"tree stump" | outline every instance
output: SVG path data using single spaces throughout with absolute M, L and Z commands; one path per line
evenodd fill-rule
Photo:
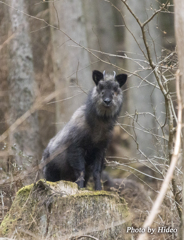
M 65 181 L 60 181 L 55 183 L 47 182 L 41 180 L 36 183 L 24 187 L 17 192 L 15 199 L 10 210 L 4 219 L 0 227 L 0 234 L 4 237 L 9 237 L 14 236 L 15 239 L 63 239 L 94 239 L 96 238 L 102 240 L 122 239 L 127 239 L 126 228 L 129 226 L 128 221 L 128 212 L 127 205 L 124 199 L 115 194 L 104 191 L 96 191 L 78 190 L 77 184 Z

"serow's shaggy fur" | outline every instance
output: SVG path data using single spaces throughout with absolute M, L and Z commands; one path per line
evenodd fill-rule
M 112 131 L 119 113 L 121 109 L 123 100 L 123 96 L 121 88 L 125 83 L 127 78 L 127 74 L 122 74 L 115 76 L 117 74 L 110 75 L 94 70 L 92 76 L 96 85 L 89 94 L 86 103 L 78 109 L 76 110 L 71 119 L 59 133 L 55 137 L 51 139 L 43 154 L 42 160 L 44 164 L 43 171 L 45 179 L 53 182 L 61 180 L 64 180 L 76 182 L 80 188 L 85 187 L 91 174 L 92 172 L 95 185 L 95 190 L 101 190 L 101 174 L 104 163 L 105 152 L 112 135 Z

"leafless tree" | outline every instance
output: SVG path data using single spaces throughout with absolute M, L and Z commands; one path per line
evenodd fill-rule
M 85 94 L 90 88 L 92 86 L 92 82 L 88 81 L 91 77 L 90 65 L 88 53 L 83 49 L 77 48 L 77 43 L 87 47 L 87 39 L 83 14 L 82 1 L 78 0 L 74 2 L 68 1 L 59 1 L 55 3 L 50 2 L 49 6 L 50 8 L 50 19 L 51 25 L 57 26 L 57 29 L 51 28 L 52 40 L 53 55 L 54 77 L 55 86 L 56 90 L 60 89 L 61 95 L 57 97 L 56 112 L 57 130 L 61 129 L 70 118 L 73 112 L 82 104 L 84 100 Z M 75 43 L 72 41 L 74 39 Z
M 9 43 L 9 68 L 8 81 L 9 101 L 10 105 L 9 112 L 10 110 L 9 124 L 11 125 L 28 110 L 33 104 L 35 100 L 36 90 L 36 85 L 34 77 L 33 60 L 29 32 L 29 25 L 28 20 L 25 14 L 27 11 L 26 1 L 11 0 L 11 7 L 9 8 L 10 28 L 11 33 L 13 36 Z M 19 166 L 23 164 L 31 166 L 36 165 L 41 151 L 39 143 L 39 135 L 38 133 L 39 129 L 38 116 L 35 111 L 23 124 L 12 131 L 9 132 L 10 144 L 9 142 L 10 149 L 14 148 L 14 152 L 12 154 L 16 156 L 16 160 Z M 25 157 L 28 156 L 27 162 L 25 162 Z M 18 13 L 16 9 L 21 10 Z M 34 157 L 31 160 L 30 157 Z

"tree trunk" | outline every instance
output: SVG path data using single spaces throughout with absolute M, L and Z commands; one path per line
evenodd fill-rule
M 7 19 L 9 14 L 7 6 L 1 4 L 0 11 L 0 90 L 0 135 L 3 134 L 3 133 L 8 127 L 7 121 L 6 121 L 8 105 L 8 98 L 7 93 L 6 95 L 8 89 L 7 78 L 8 71 L 7 66 L 8 59 L 7 57 L 8 49 L 7 51 L 8 33 L 7 35 L 9 26 Z M 5 144 L 1 142 L 0 145 L 0 152 L 3 147 L 4 145 Z
M 82 4 L 84 5 L 85 21 L 87 32 L 88 47 L 93 50 L 96 50 L 101 52 L 106 53 L 116 54 L 116 42 L 115 29 L 114 24 L 115 26 L 115 20 L 113 12 L 113 9 L 110 3 L 108 2 L 96 0 L 87 0 Z M 96 58 L 91 55 L 90 54 L 90 58 L 92 62 L 93 62 L 97 61 L 98 62 L 92 65 L 93 69 L 97 69 L 102 71 L 106 70 L 107 71 L 111 71 L 116 70 L 112 67 L 102 62 L 99 62 Z M 110 57 L 107 55 L 92 51 L 94 54 L 98 56 L 105 61 L 115 63 L 117 59 L 114 57 Z
M 82 7 L 82 0 L 65 0 L 63 1 L 59 1 L 54 3 L 50 2 L 50 10 L 51 24 L 61 29 L 61 31 L 57 29 L 51 28 L 52 37 L 53 57 L 54 77 L 56 90 L 62 91 L 60 95 L 57 99 L 56 106 L 56 118 L 57 130 L 64 126 L 68 121 L 75 110 L 83 103 L 86 96 L 84 92 L 88 92 L 92 85 L 92 80 L 90 67 L 90 63 L 87 51 L 81 48 L 76 44 L 77 43 L 81 44 L 82 46 L 87 47 L 87 41 L 85 27 L 85 22 L 84 15 Z M 68 36 L 65 35 L 62 31 L 64 31 Z M 72 40 L 74 40 L 76 43 L 75 44 Z
M 182 103 L 184 107 L 184 67 L 183 69 L 184 63 L 184 48 L 183 50 L 184 42 L 184 17 L 183 13 L 184 7 L 184 1 L 182 0 L 176 0 L 174 1 L 175 9 L 175 33 L 177 46 L 177 50 L 179 63 L 179 67 L 181 79 L 181 91 Z M 182 228 L 181 226 L 182 232 L 182 239 L 184 239 L 184 190 L 182 198 L 183 200 L 182 206 L 183 204 L 182 221 Z M 183 159 L 182 164 L 183 162 L 183 167 L 182 169 L 184 173 L 184 156 L 183 154 Z M 184 112 L 183 110 L 182 119 L 184 125 Z M 183 127 L 182 134 L 184 137 L 184 129 Z M 184 188 L 184 176 L 183 178 L 183 190 Z M 184 145 L 182 146 L 184 150 Z M 182 143 L 184 144 L 184 142 Z
M 157 147 L 154 139 L 150 132 L 153 132 L 157 134 L 160 133 L 157 129 L 160 128 L 156 120 L 157 117 L 160 123 L 164 123 L 164 116 L 163 112 L 165 112 L 164 105 L 164 99 L 160 90 L 157 89 L 145 82 L 143 79 L 145 79 L 154 84 L 156 84 L 156 80 L 152 70 L 145 70 L 150 67 L 149 64 L 144 63 L 143 61 L 148 61 L 143 54 L 142 51 L 147 55 L 146 49 L 144 44 L 143 39 L 142 33 L 140 27 L 135 19 L 126 7 L 124 6 L 125 10 L 124 19 L 125 19 L 125 23 L 131 32 L 131 34 L 126 28 L 125 37 L 126 55 L 133 60 L 127 60 L 127 68 L 131 73 L 135 73 L 138 69 L 142 71 L 136 72 L 139 74 L 140 78 L 133 75 L 128 79 L 128 85 L 129 87 L 128 96 L 129 94 L 128 101 L 129 114 L 134 115 L 135 132 L 135 137 L 137 141 L 139 149 L 149 157 L 154 155 L 156 151 Z M 157 15 L 148 25 L 145 29 L 145 33 L 147 38 L 147 42 L 149 46 L 152 60 L 156 63 L 161 51 L 160 43 L 161 41 L 161 37 L 157 28 Z M 151 16 L 155 12 L 151 9 L 151 5 L 154 9 L 158 9 L 158 6 L 156 2 L 142 0 L 138 2 L 133 0 L 127 1 L 132 11 L 139 19 L 142 23 Z M 150 115 L 155 113 L 155 117 Z M 163 154 L 159 152 L 158 154 Z M 139 59 L 138 61 L 135 59 Z M 141 52 L 140 47 L 142 50 Z
M 39 88 L 38 91 L 38 97 L 46 96 L 52 93 L 55 89 L 55 85 L 53 79 L 53 67 L 52 60 L 51 39 L 51 35 L 50 28 L 45 27 L 46 24 L 33 18 L 29 18 L 30 33 L 31 40 L 33 59 L 33 64 L 35 76 L 35 80 Z M 51 104 L 45 104 L 43 108 L 38 111 L 39 125 L 39 133 L 42 150 L 47 146 L 48 142 L 55 134 L 55 103 Z M 27 1 L 27 4 L 29 1 L 28 12 L 31 16 L 35 16 L 43 19 L 47 22 L 49 22 L 49 4 L 50 3 L 46 2 L 42 4 L 36 4 L 39 2 L 36 0 Z
M 11 0 L 11 7 L 9 7 L 10 25 L 11 31 L 14 36 L 10 42 L 9 47 L 9 74 L 8 78 L 9 90 L 10 115 L 9 122 L 10 125 L 14 123 L 16 119 L 20 118 L 24 113 L 30 109 L 34 102 L 35 98 L 35 93 L 36 87 L 34 78 L 34 74 L 32 58 L 32 54 L 30 42 L 29 31 L 29 25 L 28 20 L 26 16 L 23 12 L 27 13 L 26 2 L 23 0 Z M 39 130 L 37 112 L 29 117 L 29 119 L 25 122 L 13 132 L 10 132 L 9 138 L 10 140 L 10 147 L 14 146 L 16 149 L 16 160 L 19 165 L 25 164 L 30 166 L 35 164 L 40 153 L 39 144 L 39 139 L 38 128 Z M 28 156 L 34 156 L 34 159 L 27 161 L 26 160 Z M 19 11 L 15 10 L 18 9 Z

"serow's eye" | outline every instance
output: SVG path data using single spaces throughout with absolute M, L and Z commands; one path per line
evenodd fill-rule
M 99 90 L 102 91 L 104 87 L 103 86 L 102 84 L 99 84 Z
M 103 96 L 105 91 L 103 90 L 102 90 L 101 93 Z

